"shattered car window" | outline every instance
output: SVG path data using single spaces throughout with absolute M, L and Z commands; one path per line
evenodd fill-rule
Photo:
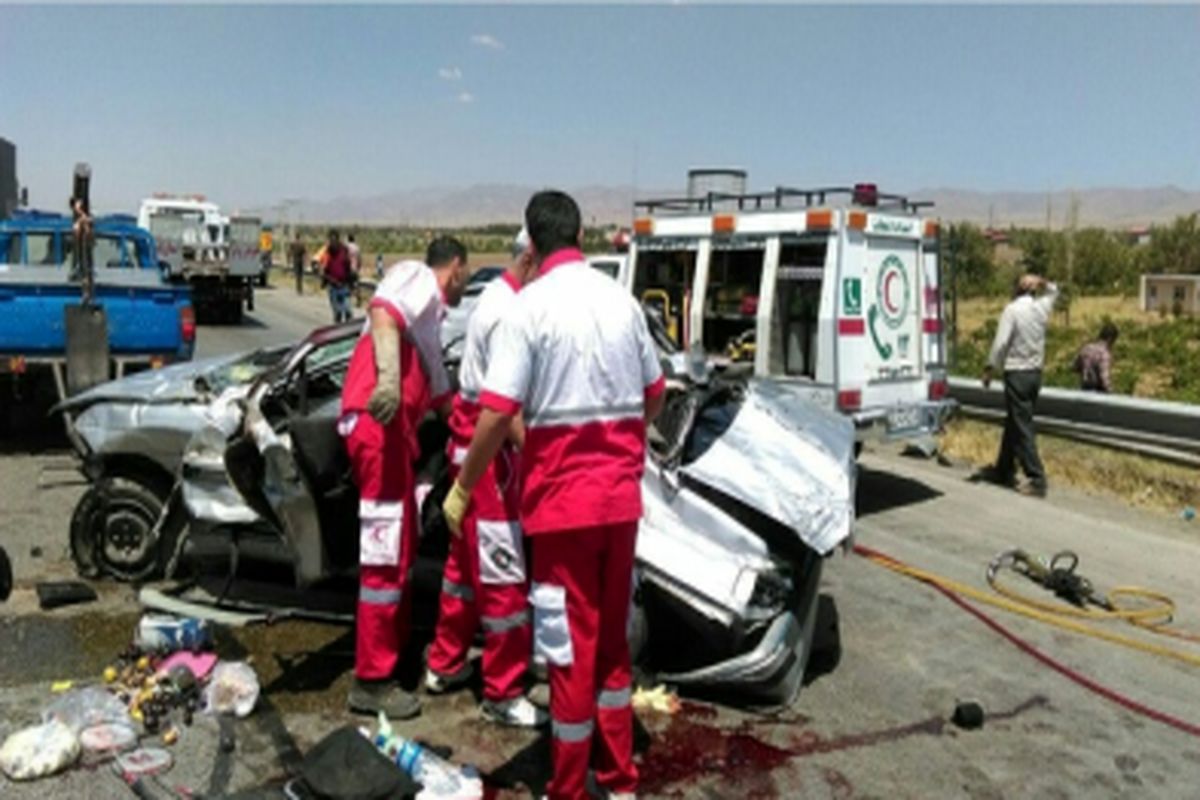
M 288 346 L 278 348 L 260 349 L 234 361 L 222 365 L 208 372 L 203 378 L 207 389 L 216 394 L 220 394 L 230 387 L 251 383 L 268 370 L 280 363 L 289 351 Z

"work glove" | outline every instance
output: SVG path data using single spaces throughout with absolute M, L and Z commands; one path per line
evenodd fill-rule
M 442 508 L 446 522 L 453 536 L 457 537 L 461 535 L 461 529 L 470 498 L 470 492 L 457 481 L 455 481 L 444 500 Z
M 375 387 L 368 400 L 366 410 L 376 421 L 385 426 L 391 423 L 400 407 L 400 380 L 399 331 L 393 327 L 372 324 L 371 329 L 377 378 Z

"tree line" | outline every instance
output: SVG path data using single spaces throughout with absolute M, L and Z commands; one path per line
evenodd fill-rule
M 958 296 L 965 298 L 1008 295 L 1019 274 L 1034 273 L 1063 284 L 1071 293 L 1081 295 L 1132 295 L 1137 293 L 1142 274 L 1171 273 L 1200 274 L 1200 224 L 1197 213 L 1175 219 L 1170 225 L 1152 227 L 1147 243 L 1141 243 L 1129 233 L 1089 227 L 1073 231 L 1015 228 L 1002 231 L 1009 248 L 998 246 L 984 229 L 971 223 L 955 223 L 946 228 L 942 242 L 944 265 L 948 268 L 947 284 L 956 279 Z

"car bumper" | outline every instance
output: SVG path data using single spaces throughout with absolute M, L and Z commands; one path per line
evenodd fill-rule
M 877 439 L 892 441 L 912 439 L 934 435 L 940 432 L 958 406 L 955 400 L 945 399 L 936 401 L 927 401 L 895 407 L 877 407 L 860 410 L 850 415 L 854 423 L 858 440 Z

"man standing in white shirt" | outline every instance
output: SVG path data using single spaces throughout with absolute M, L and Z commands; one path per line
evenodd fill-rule
M 1044 498 L 1047 491 L 1046 475 L 1036 447 L 1034 414 L 1042 380 L 1046 331 L 1058 294 L 1056 285 L 1039 276 L 1028 274 L 1019 279 L 1014 298 L 1003 311 L 983 377 L 983 386 L 988 387 L 996 371 L 1003 372 L 1006 410 L 1006 418 L 1000 450 L 995 465 L 984 474 L 990 480 L 1008 486 L 1015 486 L 1015 464 L 1019 463 L 1029 482 L 1019 488 L 1022 494 Z

